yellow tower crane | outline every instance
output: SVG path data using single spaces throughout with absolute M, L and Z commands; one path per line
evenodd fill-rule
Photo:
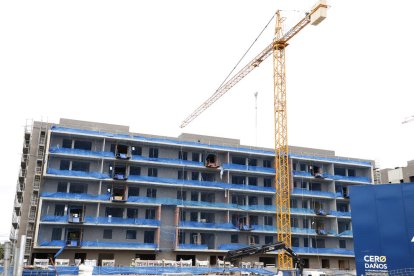
M 326 18 L 327 5 L 325 0 L 321 0 L 293 27 L 285 33 L 283 33 L 283 24 L 284 18 L 280 16 L 280 11 L 276 11 L 276 20 L 275 37 L 272 43 L 269 45 L 229 80 L 218 88 L 212 96 L 211 96 L 182 122 L 180 126 L 182 129 L 186 126 L 228 91 L 255 68 L 259 66 L 263 61 L 273 53 L 274 81 L 274 115 L 275 137 L 275 168 L 276 172 L 275 183 L 276 193 L 275 198 L 277 231 L 278 241 L 284 242 L 287 247 L 291 247 L 290 201 L 290 172 L 288 156 L 288 140 L 286 98 L 285 48 L 288 46 L 288 41 L 292 38 L 308 24 L 317 25 Z M 292 260 L 284 250 L 278 251 L 278 269 L 291 269 L 293 266 Z

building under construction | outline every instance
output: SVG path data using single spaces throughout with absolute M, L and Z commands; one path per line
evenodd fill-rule
M 277 238 L 275 215 L 274 150 L 241 145 L 239 140 L 190 134 L 185 133 L 175 138 L 133 133 L 125 126 L 61 119 L 59 124 L 36 122 L 25 129 L 20 172 L 18 178 L 10 238 L 18 248 L 21 235 L 26 235 L 25 259 L 30 263 L 36 258 L 47 259 L 63 248 L 60 258 L 69 259 L 72 264 L 77 259 L 96 259 L 99 265 L 104 260 L 115 260 L 115 265 L 129 266 L 132 259 L 149 260 L 203 260 L 214 266 L 230 250 L 256 244 L 274 243 Z M 289 161 L 292 181 L 290 207 L 293 250 L 305 260 L 305 267 L 350 270 L 355 270 L 352 228 L 348 189 L 352 185 L 373 184 L 373 161 L 335 156 L 334 151 L 295 147 L 290 147 Z M 242 261 L 259 261 L 269 266 L 277 263 L 277 251 L 261 255 L 248 257 Z

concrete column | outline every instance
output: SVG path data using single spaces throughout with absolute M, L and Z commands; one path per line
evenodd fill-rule
M 9 276 L 10 274 L 9 270 L 10 268 L 10 262 L 11 250 L 11 246 L 10 242 L 5 242 L 4 245 L 4 274 L 5 276 Z
M 16 275 L 19 276 L 21 276 L 23 272 L 23 267 L 24 257 L 26 241 L 26 235 L 22 235 L 21 238 L 20 244 L 20 248 L 18 258 L 17 267 L 17 271 Z

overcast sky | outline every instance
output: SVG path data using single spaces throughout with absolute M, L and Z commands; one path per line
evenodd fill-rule
M 0 66 L 1 116 L 3 155 L 0 164 L 3 169 L 0 198 L 0 237 L 8 237 L 11 225 L 11 217 L 23 140 L 23 127 L 28 119 L 58 122 L 60 117 L 127 125 L 136 132 L 176 136 L 183 131 L 178 127 L 182 120 L 211 95 L 259 33 L 277 9 L 285 10 L 287 29 L 304 16 L 304 12 L 313 6 L 314 1 L 273 0 L 269 1 L 214 0 L 204 1 L 177 0 L 129 1 L 0 1 Z M 333 0 L 329 2 L 328 18 L 317 27 L 308 26 L 292 39 L 287 50 L 287 74 L 289 141 L 291 145 L 335 150 L 337 155 L 379 160 L 382 167 L 404 166 L 407 160 L 414 159 L 413 141 L 414 135 L 414 124 L 401 124 L 405 117 L 414 115 L 414 93 L 413 84 L 414 44 L 411 18 L 413 12 L 414 2 L 406 0 L 382 1 Z M 258 91 L 258 146 L 273 147 L 273 83 L 272 60 L 269 58 L 187 128 L 185 132 L 241 139 L 242 144 L 256 145 L 254 93 Z M 271 41 L 274 29 L 273 21 L 242 64 L 246 63 Z

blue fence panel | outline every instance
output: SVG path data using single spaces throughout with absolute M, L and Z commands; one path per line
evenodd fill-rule
M 349 230 L 342 232 L 336 235 L 341 236 L 353 236 L 353 231 L 352 230 Z
M 220 273 L 236 273 L 247 272 L 252 274 L 263 275 L 271 275 L 275 274 L 270 271 L 264 269 L 252 268 L 226 268 L 210 267 L 206 268 L 202 267 L 151 267 L 145 266 L 147 267 L 94 267 L 93 275 L 161 275 L 167 273 L 175 273 L 173 274 L 184 273 L 194 275 L 208 275 Z
M 316 234 L 316 231 L 313 229 L 300 228 L 292 227 L 291 229 L 292 233 L 297 234 Z
M 157 248 L 157 244 L 144 243 L 130 242 L 110 242 L 90 241 L 82 241 L 81 244 L 82 247 L 108 247 L 127 248 L 146 248 L 155 249 Z

